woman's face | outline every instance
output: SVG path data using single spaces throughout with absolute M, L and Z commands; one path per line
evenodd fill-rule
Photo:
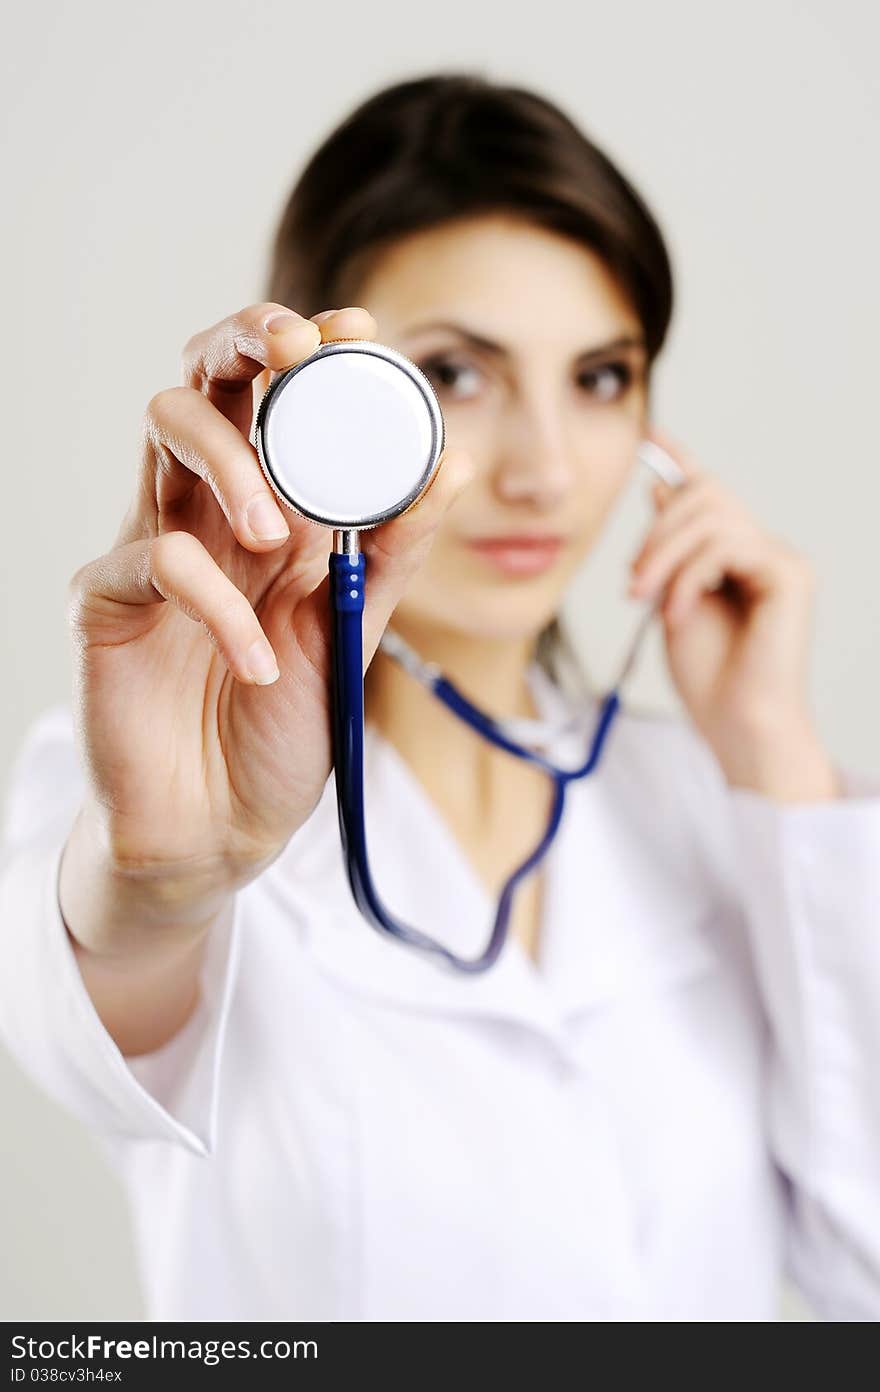
M 443 411 L 449 444 L 466 448 L 476 467 L 475 475 L 446 514 L 428 556 L 394 613 L 410 636 L 426 623 L 491 638 L 536 636 L 558 611 L 568 584 L 598 534 L 633 467 L 647 409 L 646 359 L 641 325 L 601 261 L 577 242 L 508 216 L 493 213 L 414 233 L 383 252 L 359 287 L 356 302 L 367 306 L 377 321 L 378 339 L 408 355 L 432 381 Z M 527 569 L 513 556 L 496 558 L 472 544 L 477 540 L 518 535 L 559 536 L 562 544 L 548 562 L 539 557 Z

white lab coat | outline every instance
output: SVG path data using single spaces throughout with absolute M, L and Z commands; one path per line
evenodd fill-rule
M 677 718 L 621 715 L 597 775 L 572 786 L 560 835 L 549 856 L 539 969 L 513 938 L 489 974 L 463 975 L 374 931 L 355 908 L 342 864 L 332 775 L 316 810 L 273 865 L 242 892 L 210 943 L 201 1008 L 181 1033 L 152 1056 L 125 1059 L 99 1021 L 81 980 L 56 904 L 59 855 L 84 784 L 66 706 L 36 721 L 18 758 L 8 803 L 0 898 L 0 1031 L 26 1071 L 103 1139 L 129 1193 L 150 1317 L 165 1320 L 776 1320 L 786 1272 L 824 1318 L 880 1317 L 880 787 L 856 788 L 836 803 L 779 807 L 749 791 L 730 791 L 703 743 Z M 368 842 L 375 879 L 387 904 L 403 918 L 469 954 L 483 944 L 495 907 L 455 840 L 395 747 L 367 729 Z M 529 674 L 542 714 L 564 711 L 566 700 L 537 665 Z M 551 752 L 572 765 L 583 740 L 565 734 Z

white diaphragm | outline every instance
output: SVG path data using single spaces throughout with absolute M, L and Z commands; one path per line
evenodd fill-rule
M 336 340 L 321 345 L 310 357 L 279 375 L 268 388 L 259 406 L 254 441 L 265 476 L 282 501 L 309 519 L 335 529 L 357 530 L 376 526 L 406 511 L 428 488 L 440 463 L 445 437 L 442 412 L 430 382 L 415 364 L 396 350 L 369 340 Z

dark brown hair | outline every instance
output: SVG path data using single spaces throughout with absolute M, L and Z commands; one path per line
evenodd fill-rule
M 439 73 L 396 83 L 364 100 L 331 132 L 310 157 L 291 192 L 273 240 L 265 297 L 309 317 L 320 310 L 357 303 L 358 288 L 372 263 L 388 245 L 409 233 L 479 213 L 506 212 L 578 240 L 601 258 L 641 321 L 650 365 L 664 343 L 673 307 L 673 276 L 665 241 L 648 207 L 623 174 L 561 110 L 544 97 L 521 87 L 498 84 L 476 73 Z M 557 619 L 540 636 L 537 655 L 560 680 L 568 682 L 574 652 Z

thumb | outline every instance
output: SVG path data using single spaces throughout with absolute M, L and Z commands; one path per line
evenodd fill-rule
M 470 454 L 459 448 L 444 450 L 428 488 L 406 511 L 390 521 L 361 534 L 361 546 L 366 558 L 369 589 L 374 597 L 381 596 L 388 585 L 395 590 L 395 603 L 404 582 L 422 565 L 438 528 L 449 509 L 474 477 L 474 467 Z
M 365 611 L 363 620 L 365 667 L 369 663 L 383 632 L 409 581 L 425 561 L 439 526 L 449 509 L 472 481 L 475 471 L 471 456 L 465 450 L 448 448 L 443 452 L 437 469 L 426 491 L 403 513 L 389 522 L 362 534 L 361 542 L 366 561 Z
M 470 455 L 460 448 L 448 448 L 443 451 L 437 468 L 426 490 L 399 516 L 380 526 L 364 533 L 362 539 L 364 552 L 370 558 L 374 549 L 380 553 L 376 563 L 370 570 L 374 574 L 381 568 L 378 562 L 382 557 L 401 558 L 428 539 L 432 539 L 438 525 L 449 508 L 473 477 L 474 467 Z

